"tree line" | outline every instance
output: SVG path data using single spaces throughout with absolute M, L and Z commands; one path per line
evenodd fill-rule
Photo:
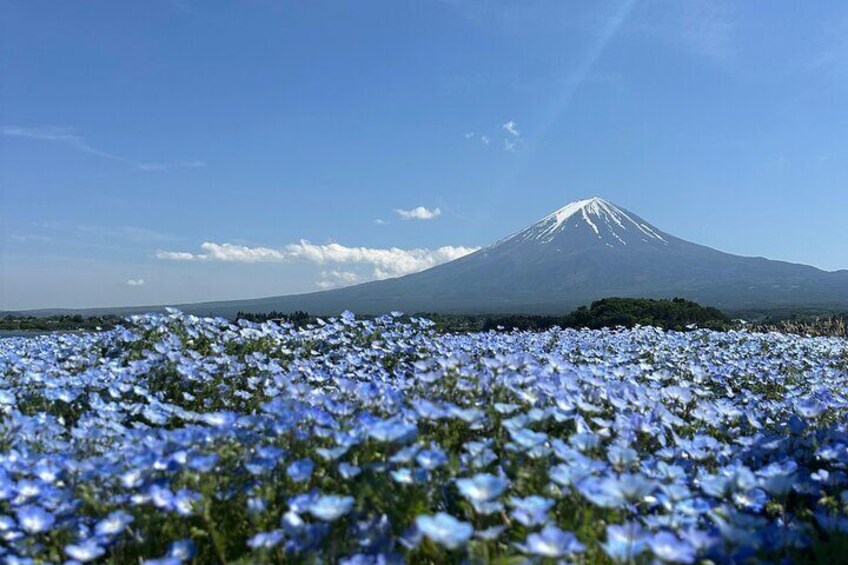
M 832 314 L 827 316 L 789 315 L 747 323 L 734 320 L 716 308 L 702 305 L 682 298 L 655 299 L 611 297 L 597 300 L 586 306 L 582 306 L 564 315 L 503 314 L 474 315 L 427 313 L 417 313 L 411 316 L 428 318 L 434 322 L 436 330 L 442 332 L 510 331 L 517 330 L 543 331 L 553 327 L 597 329 L 607 327 L 655 326 L 668 330 L 684 331 L 701 328 L 723 331 L 742 327 L 755 331 L 777 331 L 807 335 L 832 335 L 848 337 L 848 314 Z M 0 330 L 23 331 L 94 331 L 112 328 L 121 323 L 121 316 L 111 315 L 85 317 L 79 314 L 41 317 L 8 314 L 0 318 Z M 282 321 L 301 327 L 317 322 L 317 316 L 299 310 L 292 312 L 237 312 L 235 319 L 259 323 L 271 320 Z

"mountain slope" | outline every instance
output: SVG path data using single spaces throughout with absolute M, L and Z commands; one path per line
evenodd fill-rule
M 848 271 L 828 272 L 807 266 L 758 258 L 736 256 L 676 238 L 626 210 L 598 197 L 571 203 L 525 229 L 475 253 L 416 274 L 324 292 L 273 298 L 190 306 L 192 311 L 203 311 L 204 307 L 216 312 L 305 310 L 316 313 L 334 313 L 346 308 L 362 313 L 378 313 L 390 310 L 483 313 L 497 312 L 560 313 L 605 296 L 662 297 L 679 296 L 727 309 L 794 307 L 848 308 Z
M 411 275 L 322 292 L 259 299 L 180 305 L 186 312 L 232 316 L 238 311 L 266 312 L 304 310 L 314 314 L 332 314 L 348 309 L 358 313 L 375 314 L 389 311 L 459 313 L 563 313 L 595 299 L 612 296 L 658 298 L 681 297 L 728 310 L 787 308 L 848 309 L 848 271 L 826 272 L 813 267 L 759 258 L 736 256 L 674 237 L 628 211 L 598 197 L 571 203 L 522 230 L 486 248 L 456 260 Z M 123 312 L 150 310 L 150 308 L 119 309 Z

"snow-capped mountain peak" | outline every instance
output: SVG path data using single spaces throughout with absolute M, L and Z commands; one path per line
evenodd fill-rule
M 589 198 L 568 204 L 505 240 L 460 258 L 405 277 L 370 282 L 330 291 L 261 299 L 180 306 L 186 311 L 205 314 L 235 315 L 239 311 L 256 312 L 301 310 L 324 315 L 348 310 L 369 313 L 393 311 L 460 313 L 517 313 L 560 314 L 599 298 L 615 296 L 646 297 L 681 297 L 724 308 L 749 309 L 796 306 L 845 310 L 848 305 L 848 271 L 824 272 L 808 266 L 728 254 L 675 237 L 651 225 L 633 213 L 602 198 Z
M 666 237 L 662 232 L 635 215 L 602 198 L 594 197 L 571 202 L 506 240 L 519 239 L 525 241 L 534 240 L 542 243 L 546 243 L 566 237 L 578 237 L 578 234 L 589 235 L 600 243 L 609 247 L 623 246 L 640 243 L 668 244 Z

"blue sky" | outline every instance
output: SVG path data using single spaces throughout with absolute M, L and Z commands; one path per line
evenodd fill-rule
M 554 0 L 221 1 L 71 2 L 0 0 L 0 309 L 172 303 L 305 292 L 413 271 L 487 245 L 577 198 L 599 195 L 631 210 L 669 233 L 730 252 L 808 263 L 829 270 L 848 268 L 848 5 L 838 2 L 637 0 L 581 2 Z

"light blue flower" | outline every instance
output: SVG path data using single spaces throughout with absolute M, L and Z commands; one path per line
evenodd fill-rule
M 289 465 L 286 471 L 287 475 L 295 482 L 305 482 L 310 479 L 315 466 L 314 462 L 310 458 L 306 458 L 294 462 Z
M 340 475 L 345 479 L 349 479 L 355 477 L 360 474 L 361 470 L 358 466 L 352 465 L 346 462 L 341 462 L 338 466 L 338 470 Z
M 472 502 L 487 502 L 497 498 L 503 493 L 508 485 L 508 481 L 504 478 L 487 473 L 480 473 L 470 478 L 464 478 L 455 480 L 457 487 L 461 495 Z
M 519 546 L 524 552 L 547 558 L 560 558 L 584 552 L 586 547 L 576 539 L 573 533 L 564 531 L 553 525 L 548 525 L 538 533 L 532 533 L 528 536 L 525 544 Z
M 281 543 L 284 538 L 284 533 L 280 530 L 275 530 L 268 532 L 260 532 L 248 540 L 248 546 L 254 549 L 272 549 Z
M 35 534 L 47 531 L 52 527 L 55 522 L 55 516 L 38 505 L 26 505 L 18 508 L 16 512 L 18 523 L 23 531 L 31 534 Z
M 778 463 L 773 463 L 761 469 L 757 472 L 762 488 L 767 492 L 775 496 L 783 496 L 789 493 L 796 484 L 796 473 L 798 466 L 796 462 L 791 460 Z
M 125 512 L 119 510 L 111 513 L 97 523 L 95 527 L 95 532 L 100 536 L 113 536 L 122 532 L 129 524 L 133 522 L 133 517 Z
M 430 471 L 435 469 L 447 463 L 448 458 L 442 450 L 438 449 L 424 449 L 416 455 L 416 462 L 424 469 Z
M 670 532 L 663 531 L 655 534 L 648 539 L 647 542 L 655 557 L 664 562 L 673 563 L 683 563 L 688 564 L 694 562 L 696 555 L 692 546 L 687 542 L 679 539 Z
M 169 546 L 168 557 L 174 558 L 183 561 L 191 560 L 196 554 L 196 544 L 189 538 L 175 541 Z
M 433 516 L 424 515 L 416 517 L 416 524 L 419 530 L 432 541 L 449 549 L 455 549 L 463 545 L 469 540 L 473 533 L 473 528 L 470 524 L 460 521 L 448 514 L 441 512 Z
M 606 528 L 607 540 L 601 544 L 604 551 L 614 562 L 621 563 L 628 562 L 632 560 L 647 549 L 646 543 L 647 539 L 646 534 L 638 524 L 634 523 L 629 523 L 622 525 L 611 525 Z
M 353 508 L 355 501 L 353 497 L 345 496 L 328 495 L 320 497 L 309 506 L 308 511 L 315 517 L 328 522 L 334 521 L 346 514 Z
M 89 539 L 77 544 L 70 544 L 65 546 L 65 553 L 74 560 L 84 563 L 95 560 L 105 554 L 105 549 L 94 539 Z
M 514 508 L 511 515 L 516 521 L 527 527 L 533 527 L 547 523 L 550 519 L 548 513 L 555 504 L 554 500 L 549 499 L 535 495 L 523 498 L 514 497 L 510 499 L 510 503 Z

